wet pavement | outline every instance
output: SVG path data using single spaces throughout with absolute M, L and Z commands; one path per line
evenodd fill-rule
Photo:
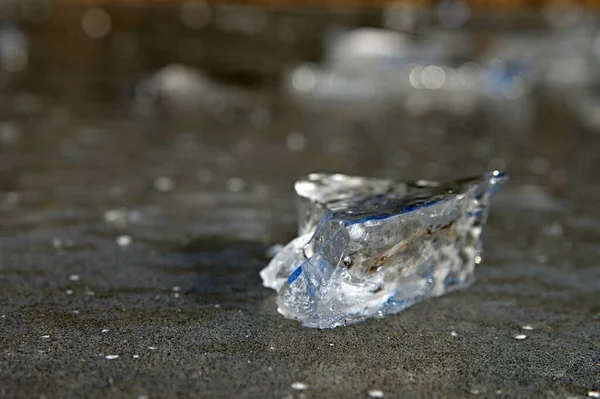
M 92 14 L 91 28 L 82 26 L 83 8 L 58 9 L 45 19 L 3 23 L 3 31 L 18 32 L 25 38 L 26 66 L 14 45 L 1 73 L 0 110 L 0 397 L 249 397 L 370 397 L 382 392 L 387 398 L 532 397 L 581 398 L 600 389 L 600 179 L 600 134 L 572 105 L 593 83 L 580 88 L 536 86 L 516 100 L 493 101 L 456 112 L 422 107 L 423 102 L 396 99 L 364 104 L 296 97 L 281 84 L 296 63 L 319 60 L 324 32 L 347 25 L 374 25 L 381 13 L 324 12 L 236 13 L 204 27 L 200 13 L 182 25 L 177 8 L 149 9 L 110 9 L 109 33 L 102 35 L 104 17 Z M 294 236 L 296 227 L 292 185 L 297 176 L 316 171 L 399 178 L 456 178 L 492 169 L 505 169 L 512 179 L 494 198 L 484 237 L 484 262 L 476 269 L 477 281 L 471 288 L 419 304 L 395 316 L 327 331 L 306 329 L 276 313 L 275 293 L 262 287 L 258 272 L 268 262 L 267 249 Z

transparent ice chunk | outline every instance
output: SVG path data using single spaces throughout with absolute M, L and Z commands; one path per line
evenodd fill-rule
M 286 245 L 260 273 L 264 286 L 278 290 L 278 310 L 286 317 L 299 320 L 305 326 L 317 328 L 331 328 L 396 313 L 419 301 L 468 286 L 473 280 L 474 268 L 481 260 L 482 253 L 480 236 L 487 217 L 489 197 L 507 178 L 504 173 L 493 171 L 478 177 L 443 183 L 428 181 L 406 182 L 349 176 L 338 174 L 312 174 L 296 182 L 295 188 L 298 195 L 298 226 L 299 236 Z

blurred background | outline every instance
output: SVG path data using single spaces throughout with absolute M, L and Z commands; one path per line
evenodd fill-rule
M 296 378 L 347 398 L 367 389 L 360 378 L 335 386 L 327 375 L 371 372 L 380 367 L 370 350 L 403 328 L 403 357 L 388 357 L 389 374 L 371 375 L 374 386 L 386 391 L 406 380 L 416 397 L 430 397 L 430 380 L 439 381 L 435 397 L 502 391 L 532 397 L 572 397 L 599 388 L 597 350 L 600 235 L 600 180 L 600 19 L 596 2 L 498 0 L 494 1 L 316 2 L 266 1 L 260 4 L 211 3 L 202 1 L 1 0 L 0 11 L 0 327 L 5 335 L 0 372 L 7 372 L 8 391 L 34 395 L 109 389 L 127 396 L 157 392 L 169 396 L 174 385 L 158 384 L 164 376 L 214 394 L 265 378 L 277 381 L 240 396 L 284 395 Z M 273 245 L 287 242 L 295 233 L 293 181 L 309 172 L 333 172 L 398 179 L 455 179 L 497 169 L 507 171 L 512 180 L 495 196 L 485 238 L 486 257 L 472 289 L 395 317 L 329 333 L 351 346 L 360 335 L 362 344 L 315 369 L 321 332 L 303 330 L 277 314 L 272 292 L 262 289 L 257 273 L 273 253 Z M 141 379 L 108 367 L 104 355 L 146 356 L 147 349 L 169 347 L 169 353 L 146 365 Z M 543 332 L 535 346 L 512 348 L 519 323 L 533 324 Z M 456 352 L 446 352 L 450 328 L 469 337 Z M 203 353 L 215 358 L 192 383 L 188 381 Z M 94 366 L 96 382 L 88 382 L 80 357 Z M 232 383 L 217 371 L 237 369 L 242 377 Z M 426 361 L 434 358 L 466 365 L 460 370 Z M 282 355 L 279 339 L 296 342 Z M 432 338 L 425 345 L 412 331 Z M 527 361 L 512 357 L 524 350 Z
M 291 223 L 278 207 L 289 208 L 292 182 L 312 170 L 398 178 L 453 178 L 494 169 L 507 170 L 521 187 L 520 195 L 535 207 L 554 196 L 568 196 L 570 184 L 579 184 L 583 191 L 597 153 L 588 144 L 597 140 L 600 123 L 598 90 L 600 43 L 598 16 L 588 5 L 569 2 L 469 2 L 462 0 L 396 3 L 292 6 L 288 4 L 257 6 L 189 1 L 124 2 L 25 0 L 0 2 L 0 75 L 1 99 L 0 141 L 4 223 L 57 226 L 69 220 L 83 221 L 113 209 L 134 227 L 142 224 L 139 234 L 152 235 L 146 224 L 161 226 L 155 233 L 170 238 L 217 233 L 241 235 L 270 241 L 278 226 Z
M 588 146 L 600 129 L 600 98 L 597 91 L 600 39 L 598 17 L 587 5 L 568 2 L 468 2 L 464 0 L 319 6 L 212 4 L 201 1 L 128 2 L 7 0 L 1 2 L 0 49 L 1 121 L 0 132 L 3 209 L 7 210 L 2 223 L 49 225 L 94 217 L 103 210 L 119 210 L 119 217 L 143 225 L 141 234 L 151 234 L 145 223 L 161 225 L 156 234 L 173 236 L 224 233 L 270 240 L 278 224 L 290 224 L 278 209 L 279 204 L 287 209 L 293 180 L 311 171 L 324 171 L 398 178 L 453 178 L 494 169 L 509 170 L 532 206 L 569 193 L 569 184 L 582 184 L 597 153 Z

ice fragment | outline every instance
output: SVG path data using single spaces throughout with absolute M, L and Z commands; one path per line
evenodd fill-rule
M 406 182 L 349 176 L 338 174 L 312 174 L 296 182 L 295 188 L 298 195 L 298 236 L 285 246 L 260 273 L 264 286 L 278 290 L 278 310 L 286 317 L 299 320 L 305 326 L 317 328 L 331 328 L 396 313 L 419 301 L 466 287 L 473 281 L 474 266 L 481 261 L 481 233 L 487 217 L 489 197 L 507 178 L 504 173 L 493 171 L 478 177 L 443 183 L 430 181 Z

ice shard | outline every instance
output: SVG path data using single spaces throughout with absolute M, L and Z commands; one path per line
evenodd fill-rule
M 264 286 L 277 290 L 278 311 L 286 317 L 299 320 L 304 326 L 318 328 L 331 328 L 397 313 L 419 301 L 466 287 L 473 282 L 475 265 L 481 262 L 481 233 L 487 217 L 489 198 L 508 178 L 504 173 L 493 171 L 478 177 L 447 182 L 421 181 L 409 182 L 358 177 L 336 174 L 311 174 L 295 183 L 298 200 L 298 237 L 285 246 L 260 273 Z

